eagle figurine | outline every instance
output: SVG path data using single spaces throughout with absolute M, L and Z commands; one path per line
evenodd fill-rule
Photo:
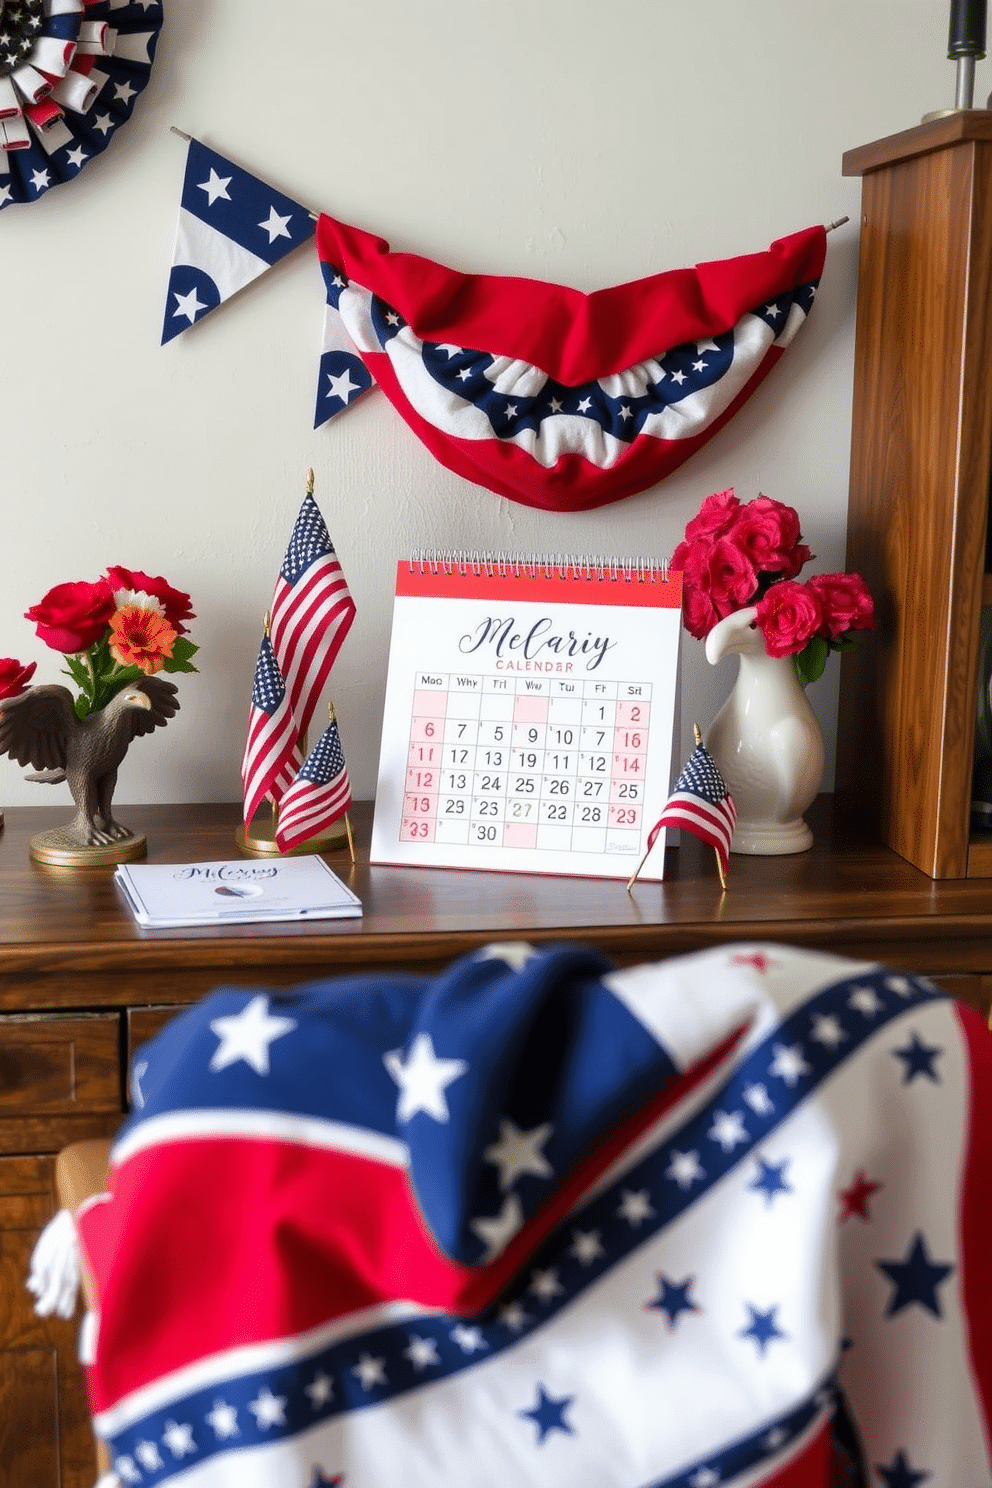
M 159 677 L 143 677 L 125 686 L 102 709 L 82 719 L 77 716 L 71 691 L 60 685 L 34 686 L 18 696 L 0 701 L 0 755 L 7 755 L 23 766 L 30 764 L 37 773 L 26 776 L 29 780 L 53 784 L 67 782 L 76 806 L 76 815 L 63 831 L 82 846 L 105 846 L 132 836 L 130 830 L 113 819 L 111 805 L 119 767 L 133 739 L 164 725 L 179 710 L 176 685 Z

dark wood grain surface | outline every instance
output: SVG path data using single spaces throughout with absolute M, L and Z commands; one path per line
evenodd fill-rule
M 360 920 L 150 931 L 138 928 L 119 895 L 110 869 L 73 871 L 44 868 L 28 858 L 29 837 L 60 817 L 53 808 L 10 808 L 0 840 L 0 1009 L 102 1008 L 188 1001 L 222 982 L 279 984 L 352 971 L 393 968 L 429 970 L 490 939 L 572 940 L 595 945 L 626 963 L 741 939 L 778 940 L 882 959 L 926 972 L 992 973 L 992 885 L 979 879 L 936 884 L 894 853 L 833 822 L 830 797 L 821 797 L 812 810 L 815 844 L 809 853 L 779 858 L 733 857 L 728 893 L 721 894 L 711 853 L 691 837 L 667 855 L 665 883 L 637 883 L 629 895 L 621 881 L 368 865 L 371 807 L 359 805 L 353 813 L 358 861 L 353 868 L 344 850 L 327 859 L 361 897 L 365 912 Z M 123 814 L 149 837 L 149 862 L 206 861 L 239 856 L 233 839 L 239 808 L 233 804 L 131 807 Z
M 921 126 L 844 156 L 844 174 L 863 174 L 846 567 L 862 573 L 875 597 L 879 629 L 860 650 L 842 659 L 837 779 L 839 790 L 854 793 L 867 784 L 866 807 L 876 806 L 881 839 L 934 877 L 959 877 L 992 869 L 988 854 L 970 853 L 969 825 L 980 619 L 984 582 L 992 436 L 992 306 L 988 290 L 992 261 L 992 114 L 978 111 Z

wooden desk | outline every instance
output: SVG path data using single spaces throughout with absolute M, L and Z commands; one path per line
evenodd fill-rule
M 151 932 L 137 928 L 113 884 L 111 869 L 75 872 L 45 868 L 28 859 L 29 836 L 63 819 L 67 808 L 9 809 L 0 839 L 0 1480 L 22 1488 L 91 1488 L 95 1475 L 82 1378 L 74 1361 L 76 1325 L 34 1317 L 24 1283 L 33 1240 L 53 1211 L 53 1156 L 67 1141 L 113 1132 L 126 1108 L 126 1072 L 130 1054 L 176 1010 L 219 984 L 278 985 L 343 973 L 397 969 L 429 971 L 492 939 L 568 940 L 596 946 L 623 965 L 732 941 L 758 939 L 806 945 L 925 973 L 987 1013 L 992 999 L 992 881 L 933 881 L 887 849 L 860 841 L 835 825 L 825 796 L 810 815 L 816 841 L 811 852 L 787 858 L 733 858 L 728 894 L 721 896 L 712 854 L 691 838 L 669 856 L 664 884 L 639 883 L 628 896 L 622 882 L 368 866 L 370 807 L 353 812 L 359 860 L 353 869 L 345 850 L 327 858 L 364 901 L 363 920 Z M 150 861 L 200 861 L 235 856 L 236 805 L 126 808 L 125 821 L 148 834 Z

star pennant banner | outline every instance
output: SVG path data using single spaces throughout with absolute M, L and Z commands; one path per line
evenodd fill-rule
M 451 470 L 518 503 L 549 510 L 579 511 L 614 502 L 658 483 L 696 452 L 742 407 L 791 343 L 810 311 L 825 259 L 827 229 L 818 225 L 777 241 L 763 252 L 671 271 L 590 293 L 531 279 L 465 274 L 413 254 L 393 252 L 383 239 L 322 214 L 315 231 L 326 292 L 313 427 L 332 420 L 377 384 L 436 458 Z M 193 140 L 190 146 L 162 341 L 171 340 L 315 232 L 309 211 Z
M 185 175 L 161 343 L 171 341 L 314 235 L 315 219 L 304 207 L 193 139 L 189 142 Z
M 829 1488 L 835 1452 L 846 1458 L 852 1485 L 991 1487 L 992 1293 L 986 1251 L 992 1216 L 992 1036 L 980 1018 L 927 982 L 880 966 L 772 945 L 735 945 L 621 971 L 582 947 L 513 944 L 476 949 L 437 975 L 360 975 L 271 993 L 223 988 L 183 1013 L 136 1054 L 133 1110 L 113 1145 L 107 1191 L 82 1207 L 76 1222 L 99 1302 L 89 1383 L 94 1419 L 122 1485 L 429 1488 Z
M 355 345 L 348 334 L 335 304 L 330 299 L 325 307 L 322 334 L 314 424 L 314 429 L 327 422 L 374 387 L 374 381 Z M 335 275 L 331 273 L 332 289 Z

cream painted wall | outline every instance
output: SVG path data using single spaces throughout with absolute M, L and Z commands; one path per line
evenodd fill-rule
M 37 681 L 58 681 L 58 658 L 39 643 L 22 612 L 58 581 L 96 577 L 109 562 L 160 573 L 194 596 L 201 674 L 180 680 L 182 711 L 167 729 L 134 745 L 122 771 L 118 802 L 235 799 L 259 627 L 312 464 L 317 495 L 359 608 L 331 681 L 356 797 L 374 794 L 395 558 L 420 545 L 632 555 L 670 553 L 703 495 L 733 484 L 743 500 L 762 491 L 797 506 L 821 571 L 843 567 L 860 182 L 840 176 L 843 150 L 916 124 L 925 111 L 953 103 L 954 66 L 946 60 L 947 0 L 510 0 L 486 8 L 460 0 L 289 0 L 169 0 L 153 77 L 130 122 L 77 180 L 0 214 L 0 447 L 3 469 L 0 563 L 0 654 L 39 661 Z M 566 518 L 525 509 L 459 479 L 435 463 L 379 394 L 318 432 L 311 429 L 323 290 L 314 254 L 306 247 L 177 341 L 158 346 L 186 150 L 168 126 L 178 125 L 299 199 L 461 269 L 545 277 L 588 290 L 658 271 L 763 248 L 777 236 L 849 213 L 852 223 L 831 235 L 821 294 L 808 327 L 743 412 L 696 457 L 659 487 L 616 505 Z M 699 644 L 684 635 L 683 721 L 708 724 L 731 683 L 734 663 L 708 669 Z M 55 804 L 56 793 L 22 781 L 14 763 L 1 760 L 0 804 Z M 832 778 L 837 661 L 809 693 L 825 727 Z M 977 101 L 990 90 L 987 62 L 978 64 Z

